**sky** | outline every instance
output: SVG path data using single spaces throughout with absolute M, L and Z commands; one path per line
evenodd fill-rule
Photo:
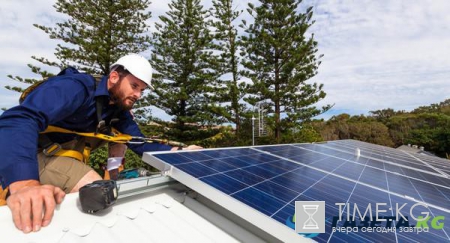
M 322 83 L 328 96 L 317 105 L 334 104 L 332 109 L 319 117 L 327 119 L 334 115 L 345 113 L 352 115 L 368 115 L 370 111 L 387 108 L 410 111 L 417 107 L 441 102 L 450 97 L 450 16 L 448 12 L 450 1 L 444 0 L 304 0 L 301 5 L 303 9 L 312 5 L 314 13 L 313 18 L 315 22 L 310 29 L 318 43 L 319 53 L 324 55 L 317 74 L 310 82 Z M 0 15 L 0 108 L 9 108 L 18 104 L 19 93 L 6 90 L 4 85 L 19 85 L 7 78 L 7 74 L 35 78 L 27 66 L 28 63 L 38 64 L 30 56 L 46 57 L 52 60 L 56 60 L 53 54 L 58 41 L 49 39 L 46 33 L 32 26 L 36 23 L 47 26 L 53 26 L 65 17 L 55 11 L 53 7 L 55 0 L 1 0 Z M 169 0 L 153 1 L 149 8 L 153 16 L 148 22 L 152 31 L 157 17 L 167 12 Z M 153 115 L 161 119 L 168 120 L 168 116 L 159 110 L 153 110 Z M 245 9 L 248 1 L 235 1 L 236 9 Z M 202 1 L 207 6 L 211 6 L 210 1 Z M 245 10 L 242 18 L 247 18 Z M 53 70 L 44 66 L 44 70 Z

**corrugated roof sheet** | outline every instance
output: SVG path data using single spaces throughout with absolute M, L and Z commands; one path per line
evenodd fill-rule
M 63 202 L 57 209 L 51 224 L 37 232 L 25 234 L 16 229 L 12 221 L 10 210 L 6 207 L 0 208 L 0 228 L 1 242 L 115 242 L 227 242 L 263 242 L 260 238 L 243 229 L 191 198 L 186 196 L 182 191 L 172 186 L 120 200 L 111 208 L 94 215 L 83 213 L 80 206 L 77 193 L 67 195 Z M 189 208 L 193 207 L 208 214 L 208 220 Z M 137 185 L 127 185 L 131 188 Z M 212 220 L 211 216 L 217 220 Z

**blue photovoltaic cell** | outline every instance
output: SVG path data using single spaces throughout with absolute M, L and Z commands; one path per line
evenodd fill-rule
M 211 169 L 213 169 L 219 172 L 228 171 L 233 169 L 237 169 L 238 167 L 217 159 L 213 159 L 215 160 L 208 160 L 200 162 L 198 163 L 200 164 L 207 167 Z
M 330 148 L 334 148 L 340 150 L 340 151 L 344 150 L 348 153 L 354 153 L 356 148 L 360 148 L 361 154 L 384 161 L 391 162 L 400 165 L 411 167 L 418 169 L 435 173 L 439 173 L 436 169 L 442 169 L 446 168 L 442 165 L 448 165 L 447 161 L 436 157 L 426 156 L 418 154 L 411 155 L 401 151 L 386 147 L 376 146 L 369 144 L 356 141 L 342 142 L 337 142 L 327 143 L 326 146 Z M 423 161 L 429 161 L 430 163 L 426 165 Z M 432 164 L 432 167 L 428 166 Z
M 246 184 L 250 186 L 265 180 L 264 178 L 260 176 L 253 173 L 251 173 L 241 169 L 236 169 L 238 170 L 234 170 L 224 173 L 224 175 L 226 175 L 236 180 Z
M 366 167 L 363 171 L 359 179 L 359 181 L 367 184 L 375 186 L 384 190 L 388 190 L 387 184 L 386 180 L 382 180 L 379 178 L 385 178 L 387 173 L 381 170 Z
M 254 186 L 254 188 L 265 193 L 270 195 L 284 202 L 289 202 L 296 198 L 298 196 L 299 192 L 297 192 L 283 185 L 273 182 L 269 180 Z
M 218 173 L 218 171 L 211 168 L 209 168 L 200 164 L 201 163 L 187 163 L 185 164 L 178 164 L 177 167 L 196 178 L 198 178 L 204 176 L 210 175 Z
M 424 173 L 420 173 L 420 176 L 423 177 L 418 179 L 423 179 L 423 180 L 431 182 L 435 184 L 446 186 L 448 188 L 450 188 L 450 180 L 446 179 L 447 178 L 439 177 L 437 176 Z
M 227 194 L 231 194 L 236 192 L 249 186 L 249 185 L 235 179 L 224 174 L 217 174 L 219 175 L 202 177 L 200 180 L 218 189 Z
M 232 195 L 233 197 L 246 204 L 269 216 L 270 216 L 282 207 L 286 205 L 286 202 L 279 199 L 252 187 L 246 189 Z
M 168 153 L 170 154 L 164 154 L 154 155 L 164 161 L 170 161 L 170 164 L 173 165 L 189 162 L 192 162 L 193 160 L 186 158 L 188 157 L 180 156 L 180 154 L 172 154 Z
M 366 168 L 362 165 L 361 165 L 354 163 L 345 163 L 334 171 L 332 172 L 335 174 L 348 178 L 355 180 L 356 180 L 360 179 L 362 171 Z
M 387 233 L 371 232 L 345 233 L 331 231 L 332 226 L 341 227 L 357 227 L 353 221 L 346 221 L 347 213 L 347 206 L 342 208 L 343 221 L 334 220 L 339 214 L 339 208 L 335 203 L 349 203 L 349 209 L 354 210 L 354 204 L 359 205 L 362 214 L 370 202 L 374 211 L 376 203 L 385 203 L 386 207 L 395 208 L 397 204 L 406 204 L 400 212 L 409 216 L 412 205 L 421 201 L 428 203 L 428 208 L 418 207 L 411 211 L 418 216 L 422 212 L 428 212 L 433 217 L 441 215 L 450 219 L 450 179 L 434 168 L 446 168 L 439 159 L 428 159 L 427 164 L 405 153 L 388 148 L 352 140 L 344 140 L 318 144 L 304 144 L 269 146 L 261 146 L 250 148 L 223 149 L 172 153 L 157 153 L 152 156 L 192 176 L 194 180 L 198 180 L 255 209 L 288 227 L 293 228 L 292 218 L 295 212 L 295 201 L 325 201 L 326 209 L 326 232 L 313 237 L 314 240 L 321 242 L 405 242 L 418 241 L 437 242 L 450 241 L 450 224 L 446 223 L 442 229 L 432 229 L 428 232 L 417 233 L 393 231 Z M 390 217 L 395 213 L 387 209 L 382 216 Z M 354 152 L 357 147 L 361 150 L 361 156 L 357 157 Z M 411 219 L 410 226 L 418 223 Z M 358 224 L 363 224 L 361 219 L 357 218 Z M 394 220 L 390 225 L 399 223 Z

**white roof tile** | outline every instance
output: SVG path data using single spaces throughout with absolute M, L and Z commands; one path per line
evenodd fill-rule
M 68 194 L 61 205 L 57 209 L 51 224 L 37 232 L 25 234 L 16 229 L 12 221 L 10 210 L 6 207 L 0 207 L 0 235 L 3 242 L 72 242 L 76 243 L 83 242 L 168 242 L 219 242 L 262 241 L 258 237 L 238 227 L 228 220 L 218 214 L 213 217 L 221 218 L 214 223 L 210 219 L 206 219 L 190 209 L 185 205 L 194 205 L 198 208 L 202 208 L 201 204 L 170 187 L 166 188 L 119 200 L 114 206 L 98 214 L 92 215 L 81 212 L 81 208 L 78 198 L 78 194 Z M 207 214 L 215 214 L 212 210 Z M 181 199 L 186 203 L 180 203 Z M 241 236 L 241 239 L 234 238 Z M 215 225 L 221 221 L 220 225 Z

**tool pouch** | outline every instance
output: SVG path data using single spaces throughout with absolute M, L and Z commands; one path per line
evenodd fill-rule
M 79 190 L 79 197 L 81 205 L 83 211 L 91 214 L 96 212 L 107 208 L 114 204 L 118 196 L 118 191 L 117 186 L 115 181 L 109 180 L 99 180 L 84 186 Z

